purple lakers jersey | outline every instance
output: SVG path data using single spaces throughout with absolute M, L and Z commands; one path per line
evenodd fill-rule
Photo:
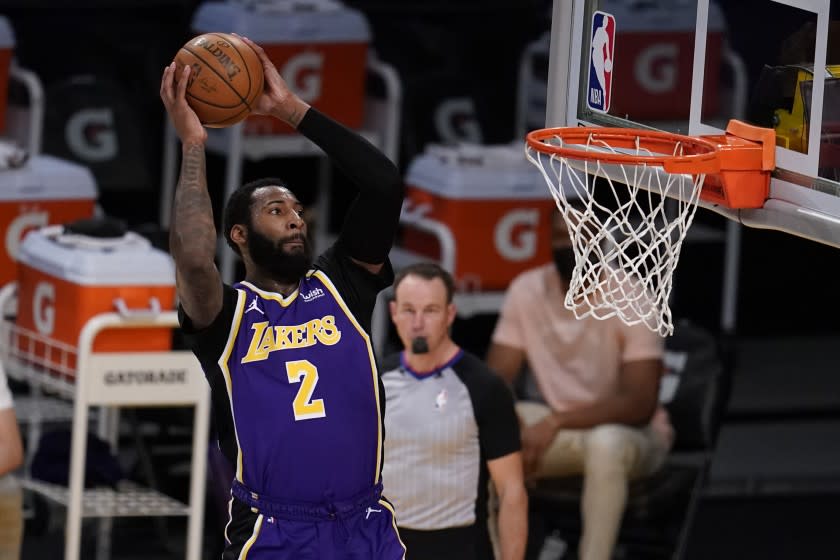
M 221 451 L 230 463 L 236 480 L 258 494 L 292 502 L 325 503 L 366 492 L 380 481 L 382 453 L 384 398 L 369 336 L 371 316 L 378 292 L 390 284 L 394 276 L 389 264 L 377 275 L 364 270 L 335 247 L 318 257 L 314 269 L 301 279 L 297 290 L 287 296 L 262 290 L 248 282 L 224 286 L 222 310 L 210 326 L 196 331 L 182 309 L 179 315 L 185 338 L 201 363 L 211 388 L 215 429 Z
M 312 271 L 301 281 L 299 289 L 288 296 L 263 291 L 246 282 L 235 285 L 238 296 L 230 337 L 219 362 L 228 388 L 237 444 L 236 479 L 265 495 L 312 502 L 355 494 L 378 482 L 382 433 L 379 404 L 378 376 L 369 337 L 356 320 L 335 287 L 323 271 Z

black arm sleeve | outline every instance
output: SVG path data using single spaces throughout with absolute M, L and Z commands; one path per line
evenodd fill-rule
M 337 242 L 353 258 L 365 263 L 378 264 L 385 262 L 396 234 L 404 193 L 402 177 L 393 163 L 379 150 L 359 135 L 311 107 L 298 125 L 298 131 L 319 146 L 345 175 L 359 188 L 359 194 L 351 204 Z

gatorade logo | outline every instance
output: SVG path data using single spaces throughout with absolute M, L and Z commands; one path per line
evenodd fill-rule
M 39 333 L 45 336 L 49 336 L 53 333 L 55 325 L 55 286 L 47 282 L 39 282 L 35 288 L 33 298 L 33 315 L 35 326 Z
M 536 232 L 539 221 L 539 211 L 535 209 L 519 209 L 507 213 L 498 223 L 494 232 L 494 242 L 498 253 L 508 260 L 516 262 L 529 260 L 536 255 L 538 237 Z
M 324 57 L 323 53 L 311 52 L 306 52 L 291 57 L 282 68 L 281 75 L 285 77 L 290 88 L 306 102 L 313 103 L 320 98 L 322 90 L 322 72 Z
M 678 61 L 679 49 L 677 44 L 660 43 L 651 45 L 639 53 L 634 65 L 634 76 L 639 85 L 648 92 L 656 94 L 662 94 L 674 90 L 677 84 L 678 74 Z
M 22 214 L 15 218 L 10 224 L 6 232 L 5 241 L 6 252 L 12 260 L 16 260 L 18 253 L 20 244 L 28 231 L 48 225 L 49 217 L 47 211 L 40 211 L 38 212 L 30 212 Z
M 83 160 L 96 163 L 114 159 L 118 153 L 118 144 L 117 137 L 114 127 L 114 119 L 113 110 L 109 108 L 81 109 L 70 117 L 65 128 L 65 140 L 68 146 L 75 155 Z
M 435 128 L 441 141 L 448 143 L 468 142 L 473 143 L 483 143 L 483 137 L 480 125 L 477 118 L 475 105 L 472 98 L 464 97 L 445 99 L 439 104 L 434 113 Z
M 125 370 L 107 371 L 104 375 L 104 380 L 106 385 L 138 385 L 185 384 L 187 380 L 187 370 L 183 369 L 162 369 L 160 370 Z

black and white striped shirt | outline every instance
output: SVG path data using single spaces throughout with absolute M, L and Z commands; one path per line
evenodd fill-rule
M 482 534 L 486 528 L 487 508 L 487 462 L 520 450 L 519 427 L 510 390 L 482 361 L 470 353 L 459 351 L 453 359 L 434 371 L 421 373 L 413 371 L 405 363 L 401 354 L 392 356 L 383 361 L 381 368 L 386 397 L 385 432 L 385 456 L 383 470 L 384 495 L 395 504 L 397 524 L 402 528 L 427 531 L 476 525 Z

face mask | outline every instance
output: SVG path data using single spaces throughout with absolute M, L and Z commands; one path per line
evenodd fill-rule
M 413 339 L 411 343 L 411 350 L 413 354 L 424 354 L 429 352 L 429 348 L 427 340 L 425 337 L 420 336 Z
M 566 282 L 570 282 L 572 277 L 572 273 L 576 262 L 573 247 L 567 247 L 557 248 L 553 249 L 553 258 L 556 268 L 562 279 Z

